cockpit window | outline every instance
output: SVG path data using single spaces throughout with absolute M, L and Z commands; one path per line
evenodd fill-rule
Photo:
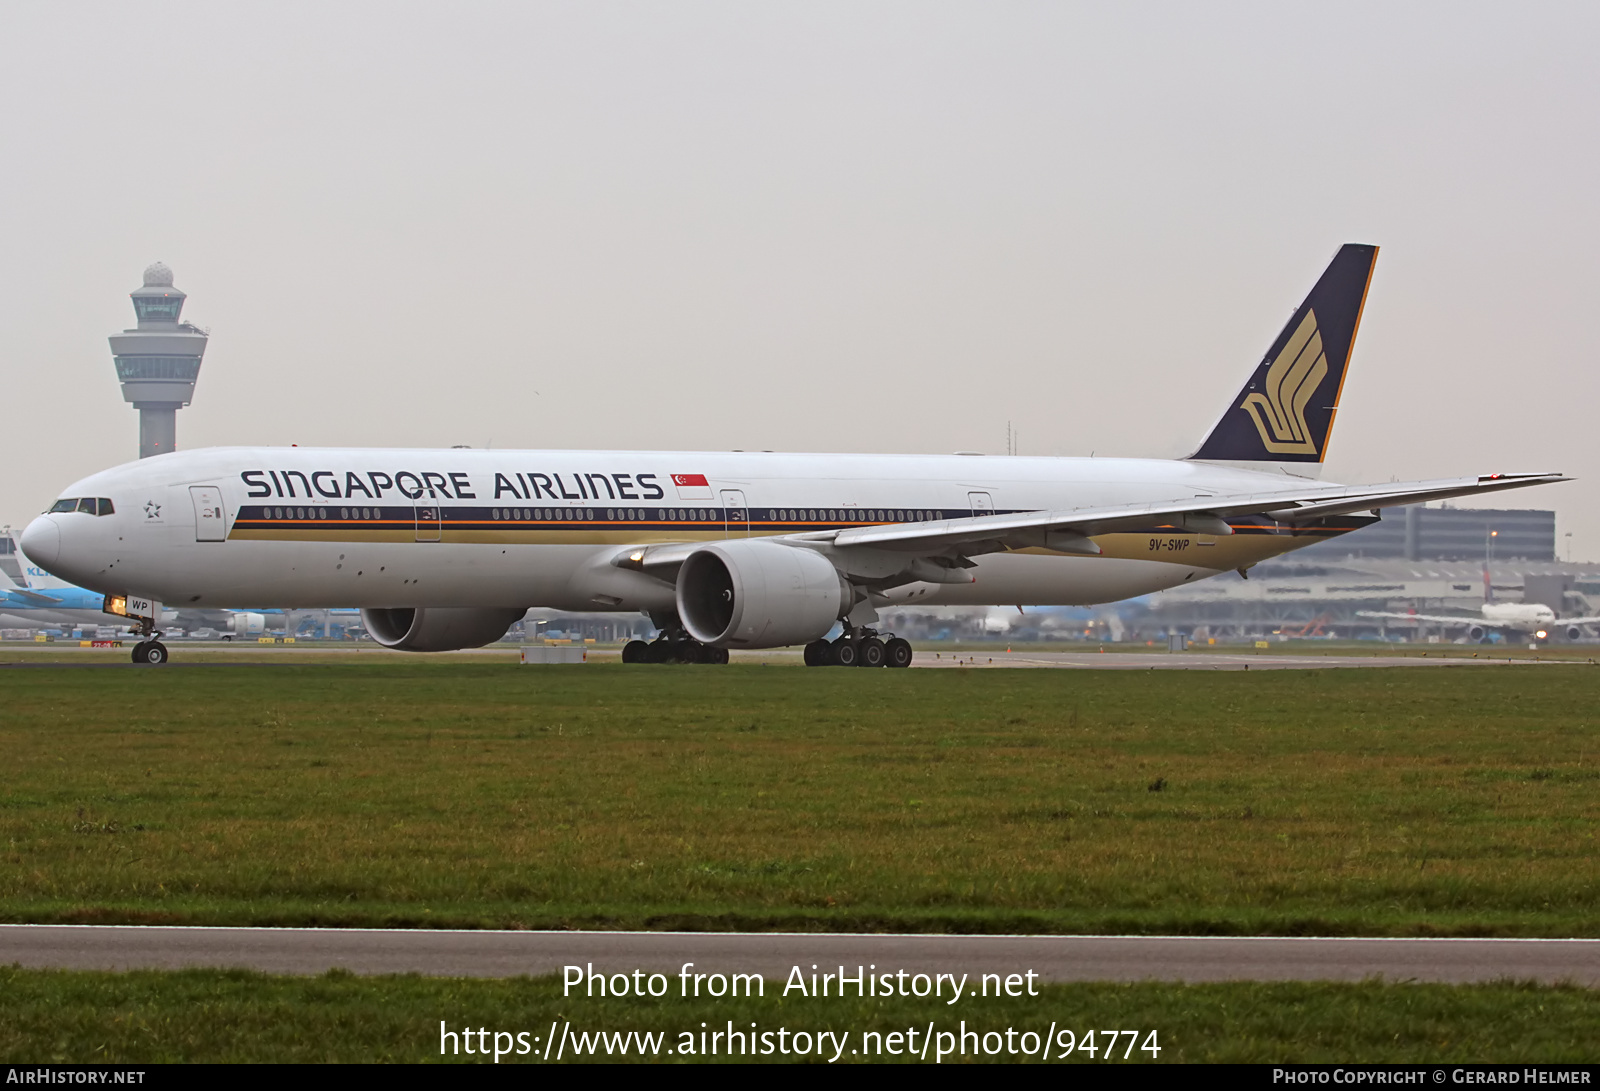
M 114 514 L 114 507 L 110 498 L 65 498 L 57 500 L 48 511 L 51 513 L 78 512 L 101 516 Z

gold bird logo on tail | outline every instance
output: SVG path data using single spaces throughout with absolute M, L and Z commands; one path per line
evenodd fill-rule
M 1239 406 L 1251 415 L 1266 451 L 1282 454 L 1317 454 L 1317 447 L 1310 434 L 1305 415 L 1306 406 L 1329 370 L 1314 311 L 1308 310 L 1306 316 L 1267 371 L 1264 392 L 1247 394 Z

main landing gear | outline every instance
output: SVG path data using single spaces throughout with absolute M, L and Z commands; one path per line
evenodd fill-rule
M 883 638 L 873 630 L 865 628 L 848 629 L 835 641 L 817 640 L 805 646 L 804 661 L 807 666 L 851 666 L 905 668 L 912 663 L 913 651 L 908 641 L 898 637 Z
M 844 635 L 834 641 L 818 640 L 804 646 L 804 661 L 807 666 L 851 666 L 904 668 L 911 665 L 914 651 L 904 638 L 881 635 L 871 628 L 846 626 Z M 673 616 L 652 615 L 661 630 L 653 641 L 631 640 L 622 649 L 622 661 L 629 664 L 642 663 L 727 664 L 730 655 L 726 649 L 706 645 L 692 638 Z
M 622 652 L 622 663 L 649 663 L 726 664 L 729 660 L 728 650 L 703 644 L 689 636 L 681 627 L 674 626 L 664 629 L 654 641 L 633 640 L 624 645 Z

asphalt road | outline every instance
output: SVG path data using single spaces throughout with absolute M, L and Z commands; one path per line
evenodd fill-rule
M 1511 979 L 1600 987 L 1600 940 L 872 935 L 216 928 L 120 926 L 0 925 L 0 963 L 36 968 L 116 970 L 239 967 L 280 974 L 316 974 L 337 967 L 361 974 L 416 973 L 433 976 L 495 977 L 560 974 L 565 966 L 593 966 L 594 973 L 631 973 L 634 969 L 677 975 L 688 962 L 697 973 L 752 973 L 783 981 L 796 965 L 805 973 L 876 966 L 876 972 L 996 974 L 1036 974 L 1039 981 L 1356 981 L 1380 976 L 1387 980 L 1458 983 Z

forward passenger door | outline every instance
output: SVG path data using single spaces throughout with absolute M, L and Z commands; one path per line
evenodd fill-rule
M 226 541 L 228 526 L 221 488 L 213 486 L 191 486 L 190 491 L 196 519 L 196 542 Z

